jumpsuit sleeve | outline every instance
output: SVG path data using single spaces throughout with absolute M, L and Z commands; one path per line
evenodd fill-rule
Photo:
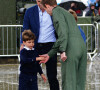
M 62 13 L 59 12 L 59 15 L 58 12 L 55 12 L 53 19 L 53 22 L 56 33 L 58 38 L 57 39 L 52 48 L 48 53 L 49 56 L 51 57 L 58 52 L 62 52 L 66 51 L 67 44 L 68 40 L 68 27 L 69 29 L 67 21 L 65 21 L 65 19 Z

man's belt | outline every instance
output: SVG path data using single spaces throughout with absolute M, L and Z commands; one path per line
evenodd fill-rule
M 49 45 L 55 43 L 53 42 L 49 42 L 45 43 L 38 43 L 39 46 Z

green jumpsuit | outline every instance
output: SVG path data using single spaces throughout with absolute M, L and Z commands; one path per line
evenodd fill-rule
M 61 64 L 61 68 L 62 82 L 62 90 L 85 90 L 86 73 L 87 59 L 87 53 L 86 46 L 79 30 L 78 29 L 76 22 L 73 16 L 68 12 L 62 8 L 58 6 L 54 8 L 52 14 L 53 22 L 55 29 L 55 31 L 57 35 L 57 40 L 52 48 L 48 54 L 51 57 L 58 52 L 62 52 L 65 51 L 66 53 L 67 59 L 64 63 L 62 60 Z

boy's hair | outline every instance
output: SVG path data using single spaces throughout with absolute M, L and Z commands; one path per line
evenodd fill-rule
M 31 30 L 24 30 L 22 33 L 22 40 L 25 41 L 31 40 L 35 40 L 35 36 L 34 33 L 31 32 Z
M 69 9 L 69 11 L 74 17 L 77 23 L 77 16 L 76 12 L 71 9 Z
M 46 7 L 45 4 L 47 4 L 51 6 L 57 5 L 57 4 L 56 0 L 42 0 L 41 3 L 44 7 Z

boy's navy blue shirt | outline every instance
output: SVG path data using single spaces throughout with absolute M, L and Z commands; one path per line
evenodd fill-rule
M 36 57 L 38 57 L 38 54 L 36 50 L 27 50 L 27 48 L 23 48 L 20 52 L 20 65 L 21 63 L 20 69 L 21 73 L 30 74 L 37 74 L 38 71 L 41 76 L 42 72 L 43 74 L 42 69 L 38 61 L 36 61 Z

